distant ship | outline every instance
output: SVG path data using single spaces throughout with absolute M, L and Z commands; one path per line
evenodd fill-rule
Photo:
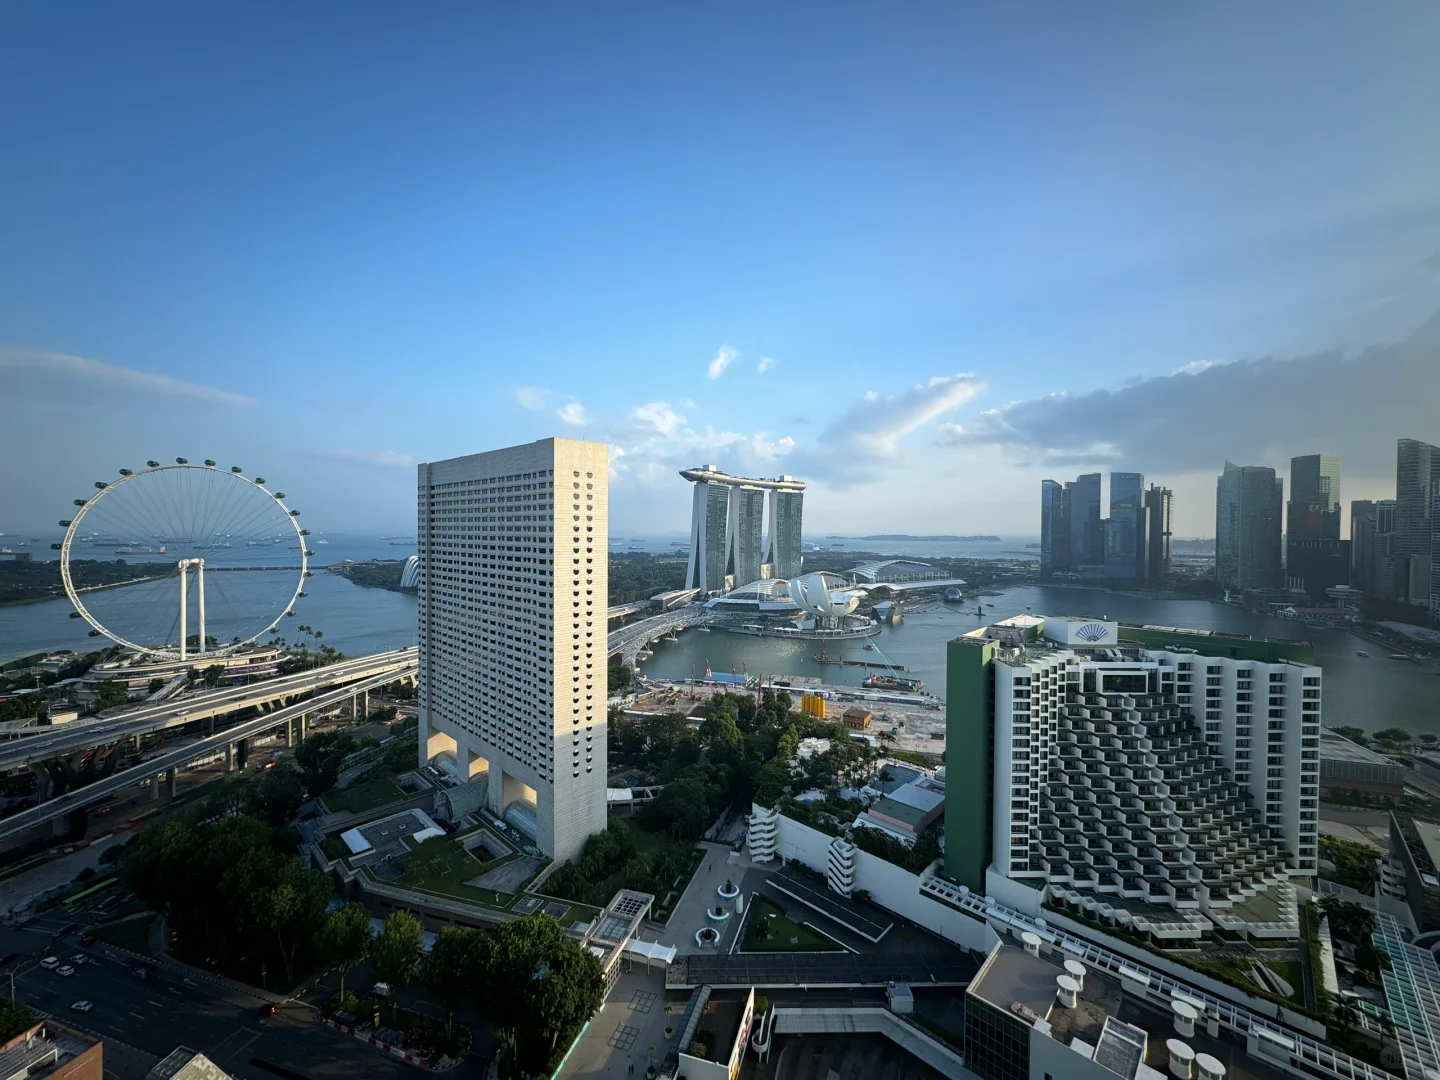
M 133 546 L 121 547 L 114 549 L 114 554 L 121 555 L 156 554 L 162 554 L 166 552 L 166 548 L 163 544 L 157 551 L 150 547 L 137 547 Z
M 327 544 L 330 542 L 327 540 L 322 538 L 315 541 L 319 544 Z

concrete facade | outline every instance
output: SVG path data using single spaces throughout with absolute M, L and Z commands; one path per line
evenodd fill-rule
M 540 442 L 418 466 L 419 714 L 422 765 L 440 750 L 451 750 L 468 780 L 488 773 L 491 810 L 500 815 L 516 810 L 523 820 L 533 806 L 536 846 L 553 859 L 571 859 L 579 855 L 588 836 L 605 828 L 607 600 L 608 594 L 608 450 L 604 444 L 549 438 Z

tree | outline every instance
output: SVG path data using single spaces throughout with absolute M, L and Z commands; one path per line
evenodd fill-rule
M 1378 741 L 1399 744 L 1408 744 L 1412 737 L 1408 731 L 1398 728 L 1387 728 L 1374 733 L 1374 738 Z
M 128 699 L 128 694 L 125 684 L 115 680 L 107 680 L 98 684 L 96 688 L 95 709 L 100 711 L 125 704 Z
M 34 1026 L 35 1021 L 30 1009 L 21 1002 L 12 1003 L 8 998 L 0 998 L 0 1043 L 7 1042 Z
M 344 998 L 344 979 L 349 970 L 359 964 L 369 955 L 373 941 L 372 923 L 369 913 L 362 905 L 352 902 L 338 909 L 329 916 L 320 932 L 319 941 L 321 949 L 334 965 L 339 975 L 339 997 Z
M 147 694 L 152 695 L 164 688 L 165 680 L 156 676 L 149 681 L 147 690 Z
M 421 962 L 420 972 L 422 980 L 445 1008 L 446 1034 L 451 1034 L 454 1010 L 465 995 L 473 979 L 473 969 L 477 961 L 480 938 L 479 932 L 469 927 L 448 926 L 441 929 L 430 952 Z
M 423 932 L 420 922 L 407 912 L 397 910 L 386 919 L 379 934 L 374 941 L 371 954 L 372 964 L 377 980 L 387 983 L 394 992 L 400 990 L 414 979 L 423 953 Z
M 1427 732 L 1417 736 L 1418 740 L 1427 747 L 1432 747 L 1438 742 L 1440 742 L 1440 736 Z
M 217 688 L 225 675 L 225 666 L 220 664 L 215 664 L 205 668 L 202 673 L 203 680 L 207 688 Z
M 315 734 L 302 741 L 295 751 L 295 759 L 302 771 L 302 780 L 309 794 L 314 797 L 333 789 L 338 779 L 340 766 L 343 760 L 355 747 L 354 738 L 342 732 L 329 731 Z
M 631 684 L 633 673 L 629 667 L 623 663 L 618 654 L 615 654 L 607 668 L 608 688 L 608 693 L 612 695 L 625 692 Z
M 502 1059 L 502 1076 L 545 1071 L 563 1038 L 570 1035 L 599 1009 L 604 997 L 604 976 L 599 960 L 576 942 L 570 940 L 556 922 L 543 916 L 533 915 L 505 923 L 480 939 L 474 973 L 473 993 L 482 1011 L 494 1021 Z
M 311 939 L 322 924 L 326 905 L 331 891 L 331 882 L 326 876 L 306 869 L 298 859 L 288 859 L 280 867 L 274 881 L 259 894 L 256 923 L 269 928 L 274 935 L 284 963 L 287 985 L 293 983 L 296 952 L 301 943 Z

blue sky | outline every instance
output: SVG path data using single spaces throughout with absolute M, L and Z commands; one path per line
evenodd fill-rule
M 817 530 L 1037 532 L 1039 478 L 1130 467 L 1175 487 L 1182 531 L 1213 529 L 1213 478 L 1227 458 L 1283 467 L 1291 453 L 1342 453 L 1346 498 L 1387 493 L 1397 436 L 1440 440 L 1440 331 L 1422 328 L 1440 305 L 1440 142 L 1434 138 L 1440 8 L 1277 4 L 799 5 L 320 5 L 9 5 L 0 14 L 0 381 L 14 404 L 0 450 L 26 465 L 0 480 L 0 529 L 48 523 L 95 479 L 151 456 L 216 456 L 281 479 L 314 528 L 391 530 L 413 520 L 413 463 L 558 434 L 609 440 L 613 449 L 612 521 L 618 533 L 683 528 L 690 501 L 674 469 L 701 463 L 812 480 L 806 520 Z

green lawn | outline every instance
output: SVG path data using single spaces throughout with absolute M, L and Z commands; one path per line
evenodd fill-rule
M 325 837 L 320 845 L 327 858 L 333 861 L 347 857 L 351 854 L 349 848 L 338 834 Z
M 757 897 L 751 905 L 741 951 L 764 952 L 843 951 L 843 947 L 837 942 L 788 918 L 780 905 L 764 897 Z M 767 926 L 770 932 L 768 939 L 762 936 L 761 926 Z
M 154 916 L 150 918 L 141 917 L 97 926 L 89 932 L 98 941 L 103 941 L 142 955 L 151 955 L 149 944 L 149 929 Z
M 1290 999 L 1303 1007 L 1305 1003 L 1305 997 L 1302 967 L 1299 961 L 1278 961 L 1268 960 L 1261 957 L 1257 959 L 1293 987 L 1294 993 Z
M 331 791 L 323 797 L 326 805 L 332 813 L 356 813 L 378 808 L 407 797 L 408 793 L 392 780 L 382 779 Z

